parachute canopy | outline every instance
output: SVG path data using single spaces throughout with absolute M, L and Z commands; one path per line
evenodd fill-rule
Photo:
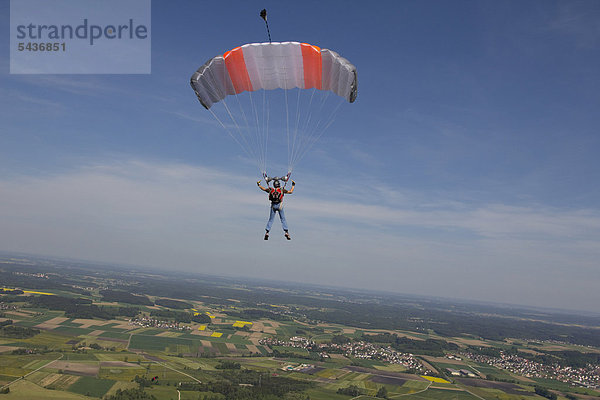
M 209 60 L 191 76 L 191 85 L 202 105 L 207 109 L 227 96 L 249 91 L 298 88 L 303 89 L 313 88 L 332 92 L 351 103 L 355 101 L 357 94 L 357 79 L 356 68 L 349 61 L 330 50 L 304 43 L 292 42 L 275 42 L 271 43 L 254 43 L 241 46 Z

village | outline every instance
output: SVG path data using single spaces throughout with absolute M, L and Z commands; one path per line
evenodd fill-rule
M 263 345 L 302 348 L 311 351 L 317 352 L 321 358 L 330 358 L 332 354 L 342 354 L 345 356 L 360 359 L 370 359 L 392 364 L 399 364 L 416 373 L 425 373 L 426 370 L 418 359 L 411 354 L 398 352 L 390 347 L 378 346 L 374 344 L 362 341 L 341 344 L 335 343 L 322 343 L 318 344 L 307 338 L 295 336 L 286 341 L 279 340 L 274 338 L 263 338 L 258 342 Z
M 474 361 L 490 365 L 525 377 L 532 378 L 554 379 L 563 382 L 591 389 L 600 389 L 600 366 L 590 364 L 582 368 L 575 368 L 556 364 L 552 365 L 547 365 L 515 355 L 506 354 L 502 352 L 500 357 L 493 357 L 466 352 L 464 356 Z M 302 348 L 308 351 L 317 351 L 322 358 L 329 358 L 333 354 L 341 354 L 345 356 L 360 359 L 371 359 L 393 364 L 399 364 L 416 373 L 426 374 L 426 370 L 418 359 L 411 354 L 398 352 L 388 346 L 379 346 L 363 341 L 340 344 L 334 343 L 322 343 L 318 344 L 307 338 L 297 336 L 284 341 L 273 338 L 264 338 L 259 341 L 262 345 Z M 447 374 L 453 376 L 477 377 L 471 371 L 446 369 Z
M 146 316 L 140 316 L 129 320 L 129 325 L 133 325 L 142 327 L 147 328 L 156 328 L 178 330 L 182 331 L 187 330 L 191 330 L 191 327 L 180 323 L 153 318 Z
M 469 352 L 463 354 L 467 357 L 472 360 L 490 365 L 529 378 L 534 378 L 555 379 L 567 383 L 591 389 L 596 389 L 600 388 L 600 366 L 589 364 L 583 368 L 575 368 L 567 366 L 561 366 L 558 364 L 548 365 L 526 359 L 517 355 L 511 355 L 501 352 L 499 357 L 495 357 L 483 355 L 475 354 Z

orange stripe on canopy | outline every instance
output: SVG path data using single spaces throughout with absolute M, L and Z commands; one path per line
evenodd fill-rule
M 241 47 L 237 47 L 232 50 L 227 52 L 223 55 L 227 69 L 235 90 L 236 94 L 246 91 L 251 91 L 253 90 L 252 86 L 245 62 L 242 49 Z
M 318 89 L 322 89 L 322 63 L 321 52 L 319 47 L 304 43 L 302 43 L 301 48 L 303 60 L 304 80 L 305 89 L 315 88 Z

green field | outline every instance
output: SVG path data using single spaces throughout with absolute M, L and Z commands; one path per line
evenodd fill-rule
M 389 364 L 379 363 L 382 365 L 377 365 L 376 363 L 373 367 L 378 370 L 384 371 L 397 372 L 404 372 L 408 369 L 404 366 L 399 364 Z
M 309 395 L 311 400 L 348 400 L 349 396 L 337 394 L 335 390 L 330 390 L 323 388 L 316 388 L 314 389 L 309 389 L 305 392 Z
M 104 337 L 113 338 L 119 339 L 128 340 L 130 335 L 127 333 L 123 333 L 110 331 L 106 331 L 97 336 L 100 338 Z
M 50 349 L 70 349 L 72 346 L 65 343 L 74 338 L 49 331 L 41 331 L 41 333 L 30 338 L 24 339 L 18 339 L 18 343 L 23 346 L 28 347 L 46 347 Z
M 83 361 L 94 361 L 98 360 L 97 355 L 96 353 L 90 351 L 83 353 L 69 352 L 65 353 L 63 358 L 64 360 Z
M 60 390 L 51 390 L 43 388 L 25 380 L 20 380 L 10 386 L 10 393 L 2 396 L 5 399 L 32 400 L 89 400 L 88 397 L 78 394 Z
M 74 323 L 74 318 L 70 318 L 60 323 L 59 325 L 64 326 L 75 327 L 79 327 L 83 324 L 78 323 Z
M 39 312 L 42 314 L 16 322 L 15 323 L 16 325 L 23 326 L 32 327 L 39 324 L 54 318 L 56 317 L 60 317 L 64 315 L 64 313 L 60 311 L 50 311 L 46 309 L 28 309 L 28 311 L 34 311 Z
M 18 355 L 4 355 L 0 357 L 0 375 L 2 375 L 11 378 L 8 380 L 13 380 L 18 377 L 22 376 L 59 357 L 55 352 L 43 355 L 33 355 L 29 357 L 25 357 Z
M 316 375 L 323 378 L 332 379 L 336 379 L 346 374 L 347 372 L 343 370 L 336 369 L 330 368 L 332 369 L 326 369 L 319 371 Z
M 161 329 L 143 328 L 143 335 L 157 335 L 166 331 L 167 330 Z
M 142 376 L 146 373 L 146 369 L 142 367 L 138 368 L 110 367 L 101 367 L 99 373 L 99 377 L 103 379 L 108 379 L 121 381 L 125 381 L 127 382 L 133 380 L 136 375 Z
M 173 387 L 163 386 L 153 386 L 147 390 L 148 393 L 155 396 L 158 399 L 163 399 L 168 400 L 170 399 L 177 400 L 178 398 L 177 390 Z M 197 395 L 194 399 L 199 399 Z
M 296 336 L 297 335 L 296 331 L 297 329 L 301 329 L 302 327 L 298 325 L 280 325 L 276 330 L 276 331 L 279 336 L 288 337 Z
M 86 328 L 82 328 L 66 326 L 59 326 L 52 331 L 57 332 L 58 332 L 73 336 L 86 335 L 93 331 L 93 329 Z
M 185 347 L 185 352 L 192 352 L 191 348 L 196 349 L 201 345 L 200 339 L 175 338 L 155 336 L 149 336 L 145 335 L 132 335 L 130 343 L 130 348 L 136 349 L 166 351 L 167 349 L 179 346 Z M 172 350 L 176 352 L 176 349 Z
M 82 394 L 88 396 L 97 397 L 101 397 L 116 383 L 112 380 L 100 379 L 89 377 L 82 377 L 73 384 L 67 390 L 74 393 Z
M 39 379 L 35 383 L 40 386 L 44 385 L 45 388 L 55 390 L 61 390 L 59 391 L 67 390 L 75 382 L 80 379 L 80 377 L 64 374 L 65 375 L 53 374 L 46 374 L 46 377 Z M 47 382 L 45 378 L 50 378 L 51 382 Z M 27 380 L 34 381 L 28 377 Z
M 213 344 L 213 348 L 216 348 L 221 355 L 225 355 L 230 353 L 230 351 L 226 345 L 226 343 L 214 342 Z
M 10 375 L 8 375 L 0 374 L 0 384 L 3 385 L 10 382 L 14 381 L 17 377 Z
M 277 350 L 284 353 L 290 353 L 300 355 L 304 355 L 302 356 L 308 355 L 308 351 L 306 349 L 300 348 L 290 347 L 276 346 L 272 346 L 272 350 Z
M 478 366 L 474 367 L 483 374 L 487 375 L 491 375 L 497 378 L 498 379 L 506 380 L 510 380 L 515 379 L 514 377 L 507 372 L 503 370 L 490 366 Z
M 377 360 L 367 359 L 352 359 L 350 360 L 356 362 L 359 364 L 364 367 L 377 369 L 377 367 L 383 367 L 387 365 L 389 365 Z
M 313 336 L 311 339 L 318 343 L 322 343 L 330 341 L 333 337 L 335 335 L 331 334 L 320 334 Z

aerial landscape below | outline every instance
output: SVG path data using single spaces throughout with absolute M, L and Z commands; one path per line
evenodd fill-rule
M 412 399 L 600 399 L 600 315 L 489 304 L 474 304 L 453 300 L 264 281 L 248 281 L 205 275 L 105 265 L 28 256 L 6 255 L 0 257 L 0 380 L 2 397 L 24 399 L 304 399 L 394 399 L 404 397 Z

